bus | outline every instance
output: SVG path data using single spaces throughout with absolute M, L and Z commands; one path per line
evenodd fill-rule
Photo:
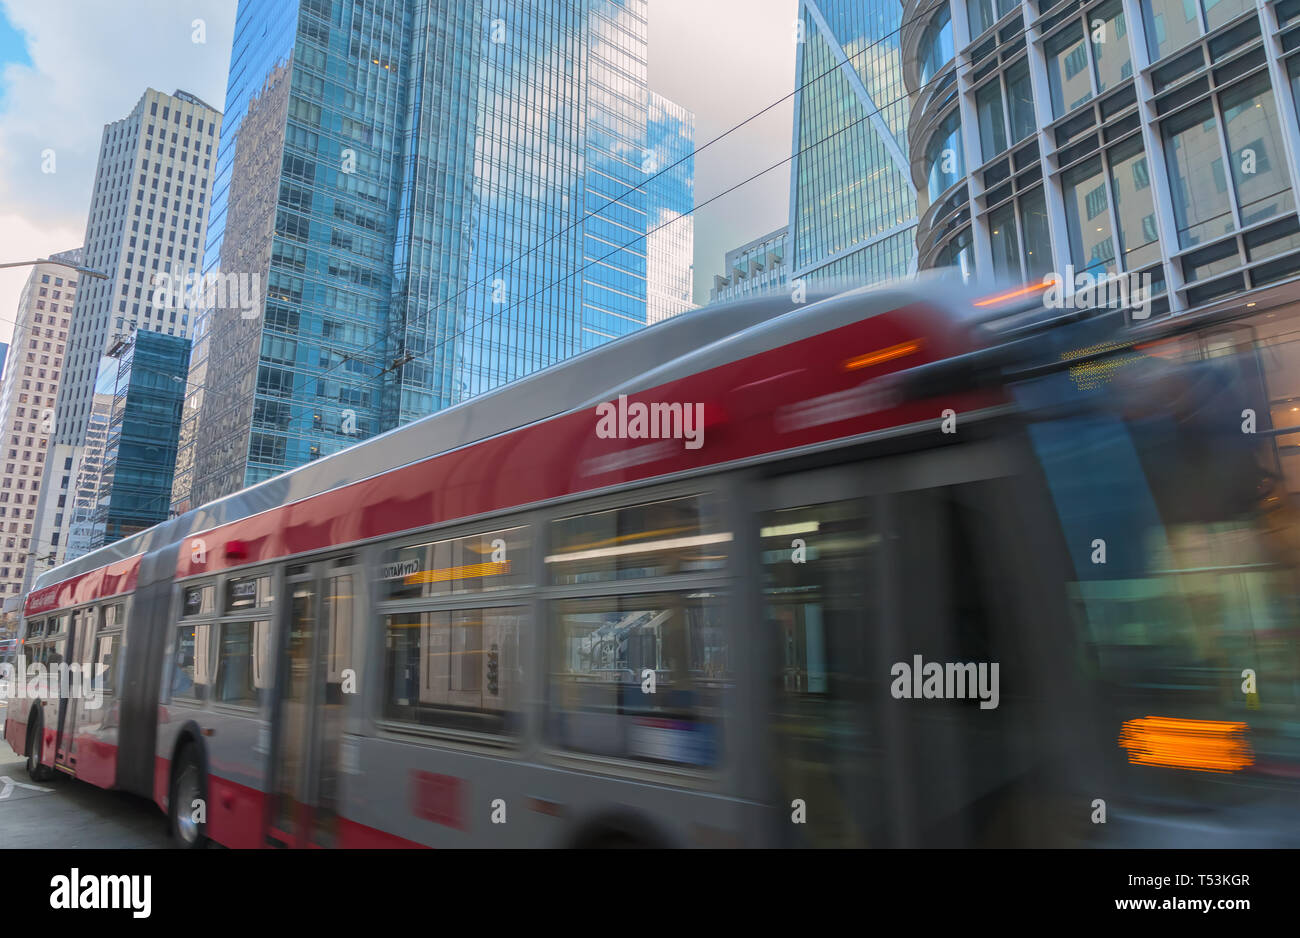
M 1300 771 L 1294 515 L 1271 426 L 1261 343 L 1199 316 L 1146 323 L 1044 307 L 1039 284 L 974 299 L 970 286 L 942 277 L 879 288 L 744 300 L 687 313 L 174 518 L 43 573 L 24 600 L 20 655 L 28 667 L 78 663 L 99 676 L 98 695 L 11 696 L 3 733 L 36 780 L 62 775 L 152 799 L 182 847 L 1147 846 L 1296 843 L 1293 807 Z

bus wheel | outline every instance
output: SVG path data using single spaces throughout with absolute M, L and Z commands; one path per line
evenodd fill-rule
M 39 712 L 34 712 L 33 717 L 29 724 L 26 751 L 26 771 L 32 781 L 44 781 L 50 779 L 53 773 L 51 768 L 40 763 L 40 757 L 43 735 L 43 721 Z
M 207 839 L 204 832 L 206 827 L 206 809 L 203 774 L 197 749 L 193 744 L 186 744 L 178 755 L 173 765 L 168 805 L 169 830 L 173 839 L 179 847 L 186 849 L 198 849 L 207 846 Z

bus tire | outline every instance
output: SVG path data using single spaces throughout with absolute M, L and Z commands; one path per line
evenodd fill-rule
M 49 766 L 43 765 L 40 761 L 43 733 L 43 719 L 39 710 L 33 710 L 28 726 L 26 757 L 26 771 L 32 781 L 45 781 L 50 779 L 54 773 Z
M 191 742 L 183 745 L 172 765 L 168 804 L 168 828 L 174 842 L 180 849 L 201 849 L 207 847 L 206 822 L 207 786 L 198 747 Z M 196 820 L 193 805 L 196 800 L 202 802 L 204 820 Z

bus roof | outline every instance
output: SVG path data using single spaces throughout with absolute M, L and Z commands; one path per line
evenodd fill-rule
M 117 562 L 140 556 L 207 530 L 405 466 L 515 429 L 734 360 L 912 303 L 922 302 L 957 315 L 969 309 L 971 289 L 955 277 L 939 275 L 884 286 L 837 292 L 812 288 L 805 304 L 795 304 L 786 292 L 710 306 L 686 312 L 495 389 L 229 495 L 43 572 L 34 582 L 33 591 Z

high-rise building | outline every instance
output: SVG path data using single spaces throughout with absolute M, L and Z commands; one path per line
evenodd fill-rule
M 1105 306 L 1122 305 L 1133 320 L 1186 317 L 1189 354 L 1208 358 L 1234 348 L 1267 347 L 1257 356 L 1274 427 L 1295 427 L 1300 409 L 1300 342 L 1295 340 L 1295 288 L 1300 279 L 1300 224 L 1296 200 L 1300 172 L 1300 6 L 1292 0 L 1097 0 L 1080 3 L 1002 0 L 908 0 L 902 6 L 905 79 L 912 96 L 910 134 L 913 174 L 921 199 L 917 244 L 920 269 L 955 266 L 967 273 L 1030 282 L 1053 276 L 1069 293 L 1099 278 L 1107 284 Z M 1300 447 L 1295 434 L 1277 434 L 1273 440 L 1291 491 L 1300 490 Z M 1212 330 L 1193 334 L 1191 323 L 1219 319 Z M 1088 292 L 1067 301 L 1089 305 Z M 1113 303 L 1118 294 L 1143 302 Z
M 4 457 L 0 479 L 0 598 L 22 592 L 24 567 L 30 555 L 45 558 L 50 548 L 33 535 L 41 479 L 47 466 L 56 397 L 65 359 L 69 328 L 80 276 L 64 264 L 79 266 L 83 260 L 81 248 L 52 255 L 51 259 L 62 264 L 45 263 L 34 266 L 19 299 L 0 398 L 0 430 Z
M 846 280 L 862 284 L 904 276 L 915 271 L 916 191 L 909 162 L 908 125 L 910 104 L 904 82 L 898 30 L 907 18 L 898 0 L 799 0 L 794 117 L 793 161 L 791 165 L 789 266 L 791 280 Z
M 1287 1 L 1255 4 L 1232 0 L 1104 0 L 1068 6 L 1048 0 L 1021 4 L 1012 0 L 908 1 L 903 7 L 906 83 L 913 92 L 911 135 L 914 180 L 923 196 L 918 238 L 920 268 L 956 265 L 968 271 L 1031 280 L 1072 267 L 1078 274 L 1147 276 L 1156 296 L 1147 317 L 1190 312 L 1208 303 L 1300 275 L 1300 224 L 1295 213 L 1300 144 L 1296 94 L 1300 65 L 1289 36 L 1300 36 L 1300 10 Z
M 183 374 L 190 356 L 190 341 L 184 337 L 139 330 L 115 357 L 105 357 L 96 391 L 96 402 L 107 399 L 102 446 L 100 453 L 92 454 L 90 440 L 81 465 L 92 497 L 84 507 L 79 484 L 65 559 L 72 558 L 150 527 L 168 518 L 185 385 L 177 376 Z
M 782 227 L 725 253 L 724 274 L 715 274 L 709 302 L 719 302 L 786 290 L 789 281 L 788 244 L 788 227 Z
M 94 538 L 94 523 L 116 389 L 119 360 L 113 356 L 103 356 L 98 374 L 80 456 L 69 494 L 70 502 L 66 505 L 63 538 L 65 545 L 63 561 L 72 560 L 90 551 Z
M 651 109 L 646 86 L 646 0 L 500 0 L 478 5 L 448 0 L 308 0 L 274 3 L 244 1 L 239 6 L 204 272 L 266 285 L 258 310 L 209 306 L 197 326 L 173 504 L 178 511 L 253 484 L 406 421 L 432 413 L 647 324 L 647 173 Z
M 694 200 L 694 113 L 650 91 L 647 129 L 650 160 L 644 168 L 653 174 L 646 183 L 648 199 L 647 228 L 647 322 L 652 324 L 693 308 Z
M 9 344 L 7 343 L 0 343 L 0 380 L 3 380 L 4 371 L 8 356 Z
M 49 462 L 60 470 L 47 474 L 37 513 L 37 537 L 61 563 L 66 543 L 63 477 L 76 478 L 93 409 L 94 389 L 102 357 L 137 331 L 154 331 L 177 336 L 188 336 L 197 305 L 183 290 L 197 272 L 206 232 L 208 200 L 220 133 L 221 113 L 184 91 L 167 94 L 148 88 L 127 117 L 104 126 L 83 251 L 85 266 L 106 273 L 109 279 L 86 282 L 76 297 L 63 378 L 59 388 Z

